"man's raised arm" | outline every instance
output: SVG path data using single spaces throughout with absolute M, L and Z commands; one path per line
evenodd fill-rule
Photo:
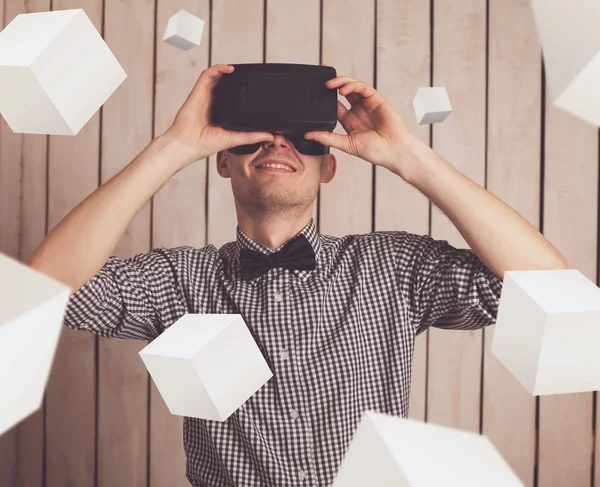
M 146 202 L 175 174 L 189 164 L 236 145 L 248 144 L 274 139 L 272 134 L 260 132 L 233 132 L 211 124 L 210 109 L 214 87 L 222 76 L 232 72 L 233 66 L 218 64 L 203 71 L 175 118 L 170 128 L 151 142 L 133 161 L 79 204 L 57 225 L 37 248 L 28 261 L 28 265 L 70 286 L 73 293 L 95 275 L 111 255 L 130 222 Z

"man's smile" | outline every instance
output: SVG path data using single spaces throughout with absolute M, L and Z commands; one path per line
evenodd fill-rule
M 286 160 L 280 160 L 270 159 L 268 160 L 260 161 L 254 165 L 255 169 L 262 171 L 275 172 L 296 172 L 297 170 L 295 164 Z

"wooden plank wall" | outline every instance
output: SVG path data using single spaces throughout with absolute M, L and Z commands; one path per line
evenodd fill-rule
M 27 260 L 35 248 L 43 239 L 46 233 L 47 221 L 47 162 L 48 136 L 14 134 L 2 119 L 0 130 L 0 201 L 0 251 L 20 260 Z M 4 485 L 3 477 L 7 478 L 6 485 L 42 486 L 44 481 L 44 420 L 45 412 L 43 407 L 0 439 L 0 485 Z M 50 7 L 50 0 L 6 0 L 4 6 L 4 24 L 8 24 L 16 15 L 28 11 L 47 11 Z
M 101 183 L 110 179 L 148 145 L 153 135 L 155 8 L 154 2 L 138 1 L 104 0 L 104 38 L 128 75 L 126 80 L 109 99 L 103 108 L 101 150 Z M 137 352 L 146 344 L 135 341 L 99 338 L 98 358 L 98 411 L 97 462 L 99 487 L 122 485 L 138 486 L 147 485 L 148 417 L 148 400 L 149 388 L 147 372 Z M 150 251 L 150 203 L 147 203 L 134 218 L 127 231 L 114 253 L 122 257 Z
M 546 95 L 544 147 L 544 173 L 542 227 L 546 236 L 559 247 L 569 261 L 571 267 L 576 268 L 590 279 L 597 281 L 598 209 L 598 130 L 553 107 Z M 590 461 L 593 457 L 593 437 L 592 432 L 594 401 L 592 392 L 543 397 L 539 399 L 539 485 L 590 485 Z M 546 85 L 545 94 L 549 92 Z
M 377 3 L 376 74 L 376 86 L 388 99 L 404 118 L 409 128 L 425 142 L 430 143 L 431 130 L 429 125 L 417 125 L 413 112 L 412 99 L 419 87 L 431 85 L 431 35 L 430 20 L 431 14 L 430 3 L 419 0 L 413 0 L 400 3 L 395 0 L 381 0 Z M 417 234 L 429 234 L 429 200 L 412 186 L 399 179 L 396 175 L 385 169 L 377 167 L 375 172 L 374 217 L 374 230 L 403 230 Z M 409 414 L 411 418 L 421 420 L 426 419 L 427 377 L 427 350 L 429 330 L 417 338 L 414 355 Z
M 202 69 L 217 63 L 284 62 L 332 65 L 342 74 L 374 84 L 404 117 L 409 127 L 457 168 L 507 202 L 547 236 L 568 258 L 570 265 L 597 282 L 598 252 L 598 130 L 552 107 L 547 93 L 540 50 L 528 4 L 520 0 L 307 0 L 0 0 L 0 25 L 5 25 L 21 12 L 83 8 L 128 73 L 129 77 L 76 137 L 17 135 L 0 119 L 0 251 L 24 261 L 43 238 L 73 207 L 132 160 L 152 138 L 166 130 Z M 144 343 L 104 339 L 64 329 L 42 409 L 0 438 L 0 486 L 186 486 L 181 419 L 170 415 L 137 354 Z M 449 332 L 433 329 L 419 337 L 415 352 L 410 417 L 487 434 L 528 487 L 600 485 L 600 437 L 593 431 L 599 407 L 594 393 L 532 398 L 490 353 L 493 326 L 483 331 Z M 335 235 L 383 230 L 403 230 L 447 240 L 460 248 L 467 244 L 447 218 L 420 193 L 388 171 L 334 150 L 339 165 L 336 179 L 322 187 L 315 215 L 320 232 Z M 114 253 L 124 257 L 160 246 L 222 244 L 235 238 L 236 215 L 229 181 L 217 175 L 214 155 L 177 173 L 138 214 Z M 418 87 L 432 84 L 447 87 L 455 110 L 443 125 L 416 126 L 411 101 Z M 201 48 L 181 52 L 160 42 L 169 17 L 182 7 L 207 21 Z
M 454 107 L 458 107 L 444 123 L 432 128 L 432 147 L 453 165 L 478 184 L 484 185 L 485 163 L 486 72 L 486 0 L 466 0 L 459 2 L 448 0 L 434 1 L 433 20 L 433 85 L 446 86 Z M 431 328 L 428 359 L 429 370 L 427 416 L 429 421 L 472 431 L 479 431 L 481 367 L 482 348 L 481 343 L 481 330 L 456 333 Z M 443 239 L 458 247 L 466 247 L 466 242 L 447 217 L 436 207 L 432 205 L 431 234 L 435 239 Z
M 90 334 L 76 332 L 65 327 L 57 352 L 46 395 L 46 460 L 45 485 L 93 485 L 96 476 L 97 388 L 97 338 Z M 54 228 L 67 213 L 99 186 L 101 110 L 86 124 L 76 137 L 49 136 L 48 196 L 48 211 L 49 229 Z M 103 0 L 54 0 L 53 9 L 58 10 L 82 7 L 99 32 L 103 32 Z
M 188 51 L 175 51 L 172 47 L 161 42 L 168 21 L 173 12 L 172 3 L 168 0 L 157 0 L 156 58 L 156 82 L 154 124 L 154 135 L 160 135 L 169 127 L 178 109 L 184 101 L 198 77 L 198 72 L 209 66 L 210 12 L 209 0 L 186 0 L 177 6 L 206 20 L 201 48 Z M 202 247 L 206 244 L 206 194 L 207 170 L 206 161 L 201 161 L 185 168 L 168 181 L 153 199 L 152 247 L 172 247 L 183 245 Z M 149 487 L 159 487 L 167 485 L 174 487 L 189 485 L 185 476 L 186 458 L 182 447 L 183 421 L 181 417 L 171 415 L 154 384 L 150 381 L 151 389 L 149 439 Z
M 488 93 L 487 168 L 487 188 L 510 205 L 539 230 L 540 194 L 541 82 L 541 67 L 540 46 L 536 39 L 531 12 L 528 5 L 518 0 L 492 0 L 489 5 Z M 493 331 L 493 327 L 484 330 L 484 376 L 482 406 L 482 431 L 495 443 L 502 445 L 502 452 L 526 485 L 533 486 L 535 477 L 536 401 L 510 374 L 491 353 Z

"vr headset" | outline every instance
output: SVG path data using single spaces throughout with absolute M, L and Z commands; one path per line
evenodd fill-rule
M 275 134 L 282 134 L 291 141 L 299 152 L 306 155 L 322 155 L 329 152 L 329 148 L 315 141 L 304 139 L 304 133 L 311 131 L 333 131 L 337 122 L 337 90 L 326 88 L 325 82 L 337 76 L 334 67 L 317 65 L 270 63 L 254 64 L 232 64 L 235 68 L 232 74 L 224 74 L 214 88 L 211 115 L 213 123 L 229 130 L 242 131 L 264 131 Z M 228 150 L 235 154 L 250 154 L 256 152 L 263 143 L 241 145 Z

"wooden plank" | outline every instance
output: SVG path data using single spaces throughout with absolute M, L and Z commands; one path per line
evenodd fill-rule
M 600 405 L 598 402 L 598 393 L 597 391 L 593 393 L 596 406 L 594 413 L 595 437 L 595 446 L 594 450 L 595 454 L 594 465 L 594 476 L 592 480 L 592 486 L 600 486 L 600 434 L 598 431 L 597 423 L 600 418 Z M 597 274 L 597 283 L 598 281 L 598 272 Z
M 1 114 L 0 117 L 0 252 L 18 259 L 18 237 L 19 233 L 18 218 L 20 192 L 13 191 L 18 185 L 14 183 L 19 180 L 19 175 L 14 166 L 14 159 L 7 157 L 10 153 L 9 139 L 11 131 Z M 0 485 L 12 486 L 16 484 L 17 427 L 15 427 L 0 436 Z M 0 28 L 4 28 L 5 0 L 0 0 Z M 6 136 L 8 142 L 3 142 Z
M 323 0 L 322 39 L 322 63 L 335 67 L 338 76 L 349 76 L 372 85 L 374 81 L 374 40 L 375 18 L 374 2 L 367 2 L 359 0 Z M 353 233 L 369 233 L 372 229 L 372 181 L 373 167 L 370 163 L 332 148 L 337 160 L 337 173 L 331 182 L 322 186 L 320 193 L 320 214 L 319 229 L 321 233 L 337 236 L 342 236 Z M 338 123 L 335 132 L 345 134 L 344 128 Z M 338 94 L 338 98 L 349 108 L 348 100 Z
M 568 261 L 570 268 L 577 269 L 596 283 L 597 230 L 598 214 L 597 209 L 598 185 L 598 132 L 596 128 L 554 107 L 549 96 L 549 91 L 546 84 L 546 104 L 543 229 L 546 238 L 560 250 Z M 589 486 L 591 481 L 591 469 L 593 438 L 592 426 L 593 410 L 593 393 L 582 393 L 539 397 L 539 446 L 538 485 L 546 487 L 571 486 Z
M 541 52 L 529 4 L 516 0 L 491 0 L 489 16 L 488 139 L 488 189 L 517 211 L 533 225 L 539 228 L 540 200 L 541 76 Z M 483 409 L 482 428 L 526 486 L 534 487 L 536 427 L 536 401 L 491 353 L 494 326 L 485 329 Z
M 600 486 L 600 433 L 598 433 L 598 428 L 596 425 L 595 436 L 595 445 L 594 452 L 595 450 L 594 471 L 593 486 Z M 593 392 L 596 403 L 595 416 L 595 424 L 597 425 L 598 421 L 600 418 L 600 405 L 598 402 L 598 392 Z
M 102 184 L 128 164 L 150 143 L 152 136 L 154 29 L 155 3 L 143 0 L 127 1 L 105 0 L 105 18 L 104 39 L 129 76 L 104 105 L 102 120 L 102 151 L 101 162 Z M 98 487 L 123 485 L 138 487 L 147 486 L 148 428 L 148 374 L 138 354 L 145 342 L 99 338 L 98 460 Z M 146 203 L 134 218 L 114 253 L 122 258 L 150 250 L 150 203 Z
M 35 248 L 45 238 L 46 222 L 46 179 L 47 135 L 14 134 L 7 125 L 3 123 L 2 130 L 3 151 L 0 157 L 9 173 L 3 172 L 0 179 L 7 179 L 2 183 L 11 185 L 7 195 L 12 200 L 12 208 L 7 210 L 13 214 L 9 220 L 10 230 L 7 235 L 13 242 L 12 252 L 2 245 L 2 251 L 22 261 L 26 261 Z M 22 422 L 16 427 L 13 434 L 15 439 L 15 452 L 8 455 L 15 460 L 15 485 L 32 487 L 41 486 L 44 480 L 43 462 L 44 448 L 44 408 L 43 403 L 40 409 Z M 5 4 L 4 18 L 6 25 L 19 14 L 46 11 L 50 8 L 49 0 L 15 0 Z M 4 221 L 4 215 L 0 215 L 0 220 Z M 7 188 L 3 187 L 0 192 L 4 192 Z M 21 198 L 15 201 L 14 197 Z
M 295 63 L 319 65 L 320 52 L 320 0 L 306 0 L 302 2 L 291 0 L 280 0 L 276 2 L 267 2 L 266 41 L 266 57 L 265 62 L 272 63 Z M 313 210 L 313 219 L 318 225 L 318 201 L 316 201 Z M 294 19 L 294 22 L 289 22 L 289 19 Z
M 0 135 L 2 142 L 0 150 L 0 251 L 9 256 L 16 259 L 20 259 L 19 241 L 20 237 L 21 207 L 21 189 L 20 182 L 22 175 L 22 169 L 20 165 L 21 142 L 22 134 L 14 134 L 3 118 L 1 118 Z M 12 20 L 23 7 L 22 1 L 14 2 L 10 1 L 4 4 L 3 12 L 6 26 Z
M 264 0 L 216 0 L 212 2 L 213 14 L 213 22 L 211 64 L 263 63 L 264 5 Z M 230 180 L 219 177 L 216 168 L 216 154 L 209 158 L 208 183 L 208 219 L 207 242 L 219 248 L 225 243 L 235 241 L 237 221 L 233 195 Z
M 434 51 L 433 86 L 446 86 L 454 111 L 445 122 L 433 128 L 433 148 L 462 173 L 480 185 L 484 185 L 485 159 L 486 37 L 486 0 L 466 0 L 459 2 L 448 0 L 437 0 L 434 9 Z M 429 339 L 428 421 L 471 431 L 479 431 L 482 342 L 482 331 L 449 331 L 431 328 Z M 446 240 L 454 246 L 462 248 L 469 246 L 449 219 L 434 205 L 432 209 L 432 237 L 438 240 Z
M 16 485 L 16 469 L 17 465 L 16 463 L 17 447 L 16 445 L 17 427 L 13 427 L 12 429 L 4 433 L 0 438 L 0 485 L 12 486 Z
M 66 485 L 95 485 L 95 458 L 96 384 L 96 339 L 94 335 L 69 329 L 65 326 L 56 354 L 52 373 L 48 384 L 46 406 L 46 485 L 50 487 Z M 75 137 L 50 136 L 49 142 L 48 195 L 48 227 L 50 231 L 78 204 L 98 187 L 100 128 L 100 115 L 98 111 L 87 123 Z M 83 8 L 98 31 L 102 34 L 102 0 L 53 0 L 53 10 Z
M 266 63 L 284 63 L 319 64 L 320 48 L 320 30 L 319 26 L 320 10 L 320 0 L 307 0 L 303 2 L 299 2 L 292 0 L 282 0 L 275 2 L 268 2 L 266 14 L 267 18 L 266 27 Z M 289 19 L 294 19 L 294 22 L 289 22 Z
M 412 104 L 413 98 L 419 87 L 430 85 L 430 3 L 419 0 L 410 0 L 400 4 L 394 0 L 377 0 L 377 60 L 376 87 L 403 117 L 409 130 L 428 145 L 430 138 L 430 125 L 417 125 Z M 375 230 L 403 230 L 417 234 L 429 234 L 429 200 L 420 192 L 386 169 L 377 167 L 375 178 Z M 409 416 L 414 419 L 424 420 L 426 408 L 426 389 L 427 331 L 417 338 L 414 352 L 409 412 Z
M 201 73 L 208 65 L 210 30 L 210 10 L 209 1 L 186 0 L 178 4 L 176 9 L 169 0 L 158 0 L 156 41 L 157 45 L 154 134 L 159 135 L 169 128 L 175 116 Z M 153 224 L 152 247 L 174 247 L 182 245 L 190 245 L 199 248 L 205 246 L 206 236 L 206 187 L 207 161 L 203 160 L 190 165 L 171 178 L 153 198 Z M 186 476 L 186 458 L 183 446 L 183 417 L 171 415 L 155 385 L 151 380 L 150 431 L 150 486 L 189 486 Z M 168 19 L 181 8 L 206 21 L 201 46 L 188 51 L 182 51 L 162 42 Z

